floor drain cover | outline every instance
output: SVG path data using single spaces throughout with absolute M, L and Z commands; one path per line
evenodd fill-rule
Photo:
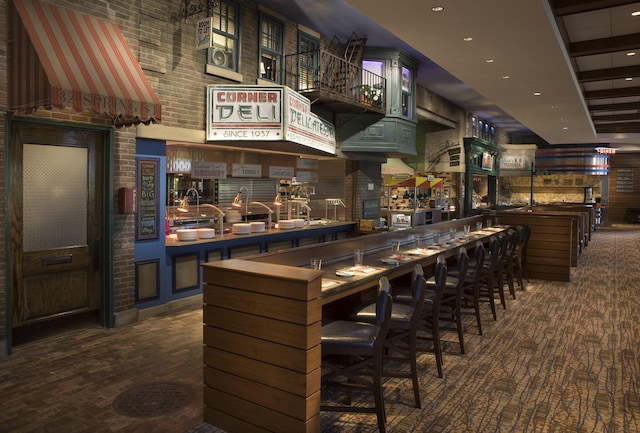
M 189 404 L 194 399 L 194 392 L 190 387 L 179 383 L 167 382 L 154 382 L 134 386 L 128 389 L 117 396 L 113 403 L 113 408 L 120 414 L 130 417 L 154 417 L 168 414 Z

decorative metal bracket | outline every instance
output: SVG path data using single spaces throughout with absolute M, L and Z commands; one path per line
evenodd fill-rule
M 185 21 L 186 22 L 188 17 L 205 12 L 213 9 L 218 6 L 218 2 L 214 0 L 198 0 L 197 4 L 189 0 L 183 0 L 181 7 L 182 8 L 181 12 L 183 12 Z

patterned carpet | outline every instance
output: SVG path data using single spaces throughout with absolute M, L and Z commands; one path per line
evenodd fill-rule
M 445 345 L 444 378 L 438 378 L 431 353 L 420 355 L 422 409 L 414 409 L 411 388 L 406 380 L 390 379 L 385 383 L 388 431 L 392 433 L 417 432 L 441 433 L 478 432 L 507 432 L 550 433 L 573 432 L 626 433 L 640 431 L 640 309 L 636 301 L 640 300 L 640 225 L 622 225 L 608 228 L 598 228 L 591 242 L 581 255 L 578 267 L 572 270 L 571 283 L 531 281 L 526 291 L 518 291 L 516 300 L 508 298 L 506 311 L 499 307 L 498 322 L 493 322 L 487 305 L 483 310 L 483 336 L 478 335 L 472 317 L 466 320 L 466 355 L 460 355 L 454 333 L 444 335 L 452 343 Z M 323 413 L 321 419 L 322 433 L 355 433 L 378 432 L 374 415 Z M 191 431 L 201 433 L 222 432 L 214 427 L 204 424 Z M 327 393 L 323 398 L 334 398 Z

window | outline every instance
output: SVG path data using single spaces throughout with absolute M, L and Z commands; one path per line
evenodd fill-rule
M 222 68 L 238 71 L 239 45 L 238 7 L 233 3 L 228 1 L 220 0 L 213 3 L 214 7 L 209 10 L 209 16 L 213 17 L 213 47 L 208 50 L 208 56 L 207 63 Z
M 474 115 L 471 115 L 471 135 L 474 137 L 480 138 L 489 142 L 495 145 L 496 139 L 496 131 L 495 126 L 481 119 Z
M 384 92 L 386 91 L 385 87 L 384 72 L 385 63 L 381 60 L 362 60 L 362 85 L 360 89 L 360 97 L 363 97 L 369 103 L 376 106 L 380 106 L 384 103 L 385 96 Z
M 411 70 L 403 66 L 401 70 L 402 72 L 402 96 L 401 100 L 402 104 L 402 116 L 406 117 L 411 118 L 413 114 L 412 106 L 413 102 L 411 98 L 412 91 L 413 85 L 412 74 Z
M 258 76 L 262 79 L 275 82 L 280 83 L 281 79 L 281 69 L 283 53 L 283 25 L 271 18 L 266 16 L 262 16 L 260 26 L 260 58 Z
M 319 48 L 320 44 L 319 39 L 304 32 L 300 31 L 298 34 L 298 91 L 314 90 L 319 88 Z

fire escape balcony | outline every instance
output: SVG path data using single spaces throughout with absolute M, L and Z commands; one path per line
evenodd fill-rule
M 360 66 L 324 50 L 318 50 L 287 55 L 285 59 L 285 85 L 308 98 L 312 104 L 322 105 L 337 113 L 355 113 L 370 112 L 384 116 L 386 112 L 386 78 L 365 70 Z

